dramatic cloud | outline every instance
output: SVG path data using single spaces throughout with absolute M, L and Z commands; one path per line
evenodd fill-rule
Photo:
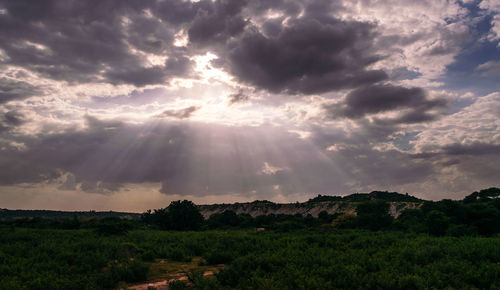
M 408 109 L 411 111 L 405 113 L 390 121 L 394 123 L 416 123 L 434 120 L 436 116 L 429 113 L 430 110 L 443 107 L 447 104 L 445 99 L 436 99 L 432 100 L 428 99 L 424 90 L 420 88 L 408 88 L 389 85 L 371 85 L 354 90 L 347 95 L 343 101 L 337 103 L 324 105 L 330 118 L 336 118 L 345 117 L 355 119 L 363 117 L 369 114 L 373 114 L 400 109 Z
M 86 2 L 68 1 L 63 4 L 59 1 L 39 1 L 35 4 L 30 1 L 5 1 L 2 6 L 5 12 L 0 15 L 0 25 L 2 29 L 0 36 L 0 48 L 5 52 L 6 58 L 4 64 L 24 67 L 46 77 L 57 80 L 64 80 L 72 83 L 106 81 L 113 83 L 129 83 L 138 86 L 149 84 L 163 83 L 166 76 L 186 73 L 188 64 L 184 59 L 181 68 L 168 62 L 144 60 L 142 55 L 149 55 L 152 59 L 156 55 L 166 56 L 166 59 L 177 58 L 184 58 L 183 52 L 173 47 L 174 31 L 162 25 L 159 19 L 149 17 L 145 10 L 151 7 L 152 1 L 143 1 L 139 3 L 127 2 L 114 3 L 114 1 Z
M 0 104 L 5 103 L 12 100 L 21 99 L 27 98 L 36 95 L 44 95 L 43 91 L 34 86 L 22 81 L 18 81 L 5 78 L 0 78 Z
M 229 70 L 241 80 L 272 92 L 303 93 L 318 93 L 369 84 L 385 79 L 387 75 L 381 70 L 366 70 L 366 67 L 380 59 L 372 50 L 373 26 L 366 23 L 340 21 L 334 18 L 321 21 L 314 19 L 302 19 L 290 21 L 276 37 L 267 37 L 256 31 L 249 30 L 240 38 L 228 44 L 228 52 Z
M 46 178 L 57 179 L 68 173 L 64 182 L 59 188 L 65 190 L 74 190 L 78 188 L 86 192 L 101 193 L 120 189 L 121 184 L 152 182 L 162 183 L 162 192 L 172 194 L 180 194 L 203 195 L 208 193 L 218 195 L 233 192 L 247 194 L 253 191 L 264 194 L 275 185 L 279 185 L 282 190 L 294 188 L 308 192 L 325 191 L 331 185 L 332 179 L 323 179 L 330 173 L 335 173 L 335 164 L 322 158 L 320 152 L 295 134 L 284 132 L 274 127 L 244 128 L 247 134 L 241 134 L 241 129 L 222 126 L 196 124 L 184 125 L 180 124 L 152 123 L 139 126 L 112 121 L 104 122 L 91 117 L 87 119 L 88 128 L 79 132 L 66 132 L 39 139 L 24 139 L 26 148 L 20 151 L 12 147 L 7 151 L 2 151 L 0 158 L 7 162 L 2 162 L 2 173 L 0 182 L 5 185 L 23 182 L 37 182 Z M 28 164 L 37 162 L 37 166 L 32 166 L 28 168 Z M 289 156 L 298 155 L 292 160 Z
M 194 43 L 201 46 L 206 45 L 223 43 L 233 36 L 237 35 L 242 32 L 246 24 L 247 24 L 241 13 L 242 8 L 246 5 L 247 0 L 233 0 L 231 1 L 216 1 L 211 9 L 206 10 L 202 9 L 198 10 L 196 17 L 193 22 L 188 31 L 189 40 Z
M 14 127 L 16 127 L 24 123 L 24 117 L 21 113 L 14 111 L 9 111 L 3 114 L 0 114 L 0 132 L 9 130 Z

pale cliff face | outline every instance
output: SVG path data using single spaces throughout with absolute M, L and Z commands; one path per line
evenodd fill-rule
M 333 201 L 331 202 L 301 203 L 278 204 L 267 202 L 238 203 L 230 204 L 199 205 L 199 207 L 202 214 L 205 218 L 209 218 L 212 214 L 221 213 L 227 210 L 233 211 L 237 214 L 248 214 L 254 217 L 261 215 L 276 214 L 284 214 L 291 215 L 300 214 L 304 216 L 309 214 L 316 218 L 320 212 L 325 211 L 330 214 L 341 213 L 349 213 L 356 214 L 356 207 L 357 203 L 353 202 L 343 202 Z M 389 213 L 396 218 L 406 209 L 412 209 L 419 208 L 423 203 L 411 202 L 390 202 L 390 206 Z

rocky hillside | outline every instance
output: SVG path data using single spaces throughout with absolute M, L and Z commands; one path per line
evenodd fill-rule
M 257 201 L 246 203 L 200 205 L 199 207 L 202 214 L 206 218 L 215 213 L 221 213 L 227 210 L 233 211 L 237 214 L 248 214 L 254 217 L 259 215 L 280 214 L 284 214 L 291 215 L 300 214 L 304 216 L 310 214 L 316 218 L 320 212 L 325 211 L 330 214 L 341 213 L 351 213 L 355 214 L 356 205 L 360 202 L 379 200 L 384 200 L 390 203 L 390 212 L 392 216 L 398 217 L 403 210 L 419 208 L 424 201 L 415 197 L 392 192 L 385 192 L 375 191 L 370 193 L 358 193 L 342 197 L 338 196 L 319 196 L 302 203 L 291 203 L 281 204 L 268 201 Z

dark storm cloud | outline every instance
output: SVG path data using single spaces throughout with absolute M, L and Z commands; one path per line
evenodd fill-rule
M 107 79 L 112 83 L 128 83 L 132 84 L 136 86 L 143 86 L 149 84 L 162 83 L 164 80 L 166 75 L 162 67 L 158 66 L 147 68 L 138 68 L 126 69 L 122 71 L 111 71 L 106 74 Z
M 140 86 L 164 82 L 166 77 L 186 74 L 189 70 L 190 63 L 186 61 L 185 52 L 180 51 L 173 46 L 173 35 L 175 31 L 161 23 L 159 19 L 149 17 L 145 11 L 154 7 L 154 1 L 38 1 L 16 1 L 4 1 L 2 7 L 7 12 L 0 15 L 0 48 L 5 51 L 7 58 L 3 63 L 7 64 L 21 66 L 53 79 L 75 82 L 83 82 L 107 80 L 113 83 L 128 83 Z M 166 64 L 153 67 L 144 67 L 143 58 L 131 52 L 130 47 L 142 52 L 166 55 L 172 58 Z
M 204 46 L 204 45 L 225 43 L 230 37 L 235 36 L 242 32 L 247 23 L 241 14 L 241 11 L 248 1 L 244 0 L 223 0 L 221 1 L 215 1 L 213 7 L 207 7 L 211 9 L 199 9 L 195 18 L 188 31 L 189 40 L 194 44 Z
M 433 168 L 430 163 L 420 162 L 414 162 L 409 155 L 396 150 L 381 151 L 375 150 L 370 146 L 360 145 L 351 145 L 342 147 L 336 152 L 332 154 L 334 159 L 344 164 L 344 170 L 348 171 L 356 182 L 363 186 L 381 186 L 386 188 L 392 186 L 422 181 L 434 172 Z
M 185 119 L 191 117 L 196 111 L 200 109 L 200 107 L 194 106 L 190 106 L 182 109 L 171 110 L 167 110 L 165 111 L 156 117 L 159 117 L 157 118 L 171 117 L 181 119 Z
M 323 106 L 330 118 L 340 118 L 344 117 L 354 119 L 358 119 L 370 114 L 373 114 L 395 110 L 410 109 L 410 111 L 394 119 L 385 121 L 388 124 L 408 123 L 419 123 L 434 120 L 437 116 L 430 113 L 430 110 L 437 109 L 445 107 L 447 103 L 445 99 L 429 99 L 425 91 L 420 88 L 408 88 L 390 85 L 370 85 L 356 89 L 349 93 L 343 101 L 339 103 L 329 104 Z M 382 123 L 384 121 L 378 120 Z
M 177 27 L 184 24 L 189 23 L 195 18 L 199 10 L 206 11 L 213 11 L 213 5 L 212 1 L 207 0 L 195 2 L 179 0 L 172 0 L 168 1 L 157 1 L 153 6 L 152 13 L 163 21 L 169 24 Z
M 24 117 L 24 115 L 16 111 L 8 111 L 3 115 L 3 119 L 6 124 L 13 126 L 18 126 L 24 123 L 25 122 Z
M 380 81 L 388 78 L 384 71 L 376 70 L 366 70 L 366 67 L 380 59 L 372 49 L 372 41 L 375 36 L 372 25 L 366 23 L 341 21 L 331 18 L 326 21 L 320 21 L 316 19 L 299 19 L 289 21 L 287 26 L 275 37 L 267 37 L 255 30 L 249 29 L 241 37 L 229 42 L 227 51 L 229 71 L 242 81 L 273 92 L 302 93 L 318 93 L 346 88 L 351 88 Z
M 481 143 L 477 142 L 469 145 L 454 144 L 443 147 L 445 154 L 452 155 L 477 155 L 496 154 L 500 153 L 500 144 L 495 144 Z
M 42 182 L 55 179 L 60 176 L 60 172 L 55 168 L 47 164 L 38 162 L 37 156 L 31 156 L 31 158 L 26 158 L 26 153 L 23 153 L 9 142 L 2 140 L 0 144 L 2 148 L 0 152 L 0 185 L 7 185 L 31 182 L 35 183 L 38 182 Z
M 0 104 L 8 102 L 12 100 L 16 100 L 23 99 L 33 96 L 38 95 L 43 95 L 44 93 L 42 90 L 32 85 L 22 81 L 18 81 L 6 78 L 0 78 Z
M 2 6 L 6 13 L 0 15 L 0 47 L 6 54 L 5 64 L 21 66 L 52 79 L 77 82 L 107 81 L 113 84 L 125 83 L 140 86 L 163 83 L 174 77 L 188 77 L 192 72 L 193 64 L 188 58 L 194 54 L 203 54 L 210 50 L 218 54 L 220 64 L 241 81 L 272 92 L 301 93 L 319 93 L 347 88 L 353 88 L 387 79 L 387 74 L 380 70 L 371 70 L 366 68 L 381 59 L 373 45 L 376 36 L 375 25 L 356 21 L 342 21 L 331 16 L 339 7 L 328 1 L 295 2 L 291 1 L 234 1 L 224 0 L 214 1 L 204 0 L 194 3 L 179 0 L 163 1 L 52 1 L 46 0 L 33 3 L 23 0 L 5 1 Z M 147 67 L 142 56 L 133 50 L 170 57 L 166 63 Z M 174 46 L 175 35 L 182 31 L 188 34 L 189 44 L 183 49 Z M 277 19 L 263 19 L 262 14 L 271 11 L 280 11 L 283 15 Z
M 11 130 L 13 128 L 23 124 L 25 121 L 24 115 L 16 111 L 9 111 L 3 114 L 0 114 L 0 133 Z
M 442 146 L 438 151 L 426 152 L 418 153 L 413 155 L 414 158 L 423 159 L 439 158 L 451 156 L 457 156 L 464 155 L 470 156 L 485 155 L 500 154 L 500 145 L 498 144 L 475 142 L 475 143 L 464 145 L 465 144 L 457 144 L 459 143 Z
M 358 147 L 330 153 L 328 159 L 317 143 L 331 143 L 332 136 L 315 137 L 323 141 L 314 141 L 316 145 L 293 134 L 274 127 L 244 127 L 158 122 L 141 125 L 130 125 L 117 121 L 103 121 L 87 116 L 88 129 L 81 131 L 69 131 L 48 136 L 20 137 L 16 141 L 25 144 L 23 151 L 3 143 L 6 150 L 0 151 L 0 185 L 54 180 L 67 173 L 66 180 L 60 186 L 60 190 L 80 190 L 96 193 L 106 193 L 118 190 L 126 183 L 160 182 L 163 186 L 158 189 L 167 194 L 191 194 L 200 196 L 208 194 L 257 193 L 265 197 L 279 193 L 284 194 L 303 192 L 330 192 L 335 189 L 346 193 L 351 190 L 347 184 L 357 179 L 360 169 L 365 175 L 375 174 L 385 182 L 389 182 L 390 176 L 393 172 L 400 183 L 421 178 L 429 171 L 424 166 L 410 163 L 415 160 L 397 152 L 389 152 L 382 155 L 374 150 Z M 387 167 L 387 175 L 382 176 L 378 165 Z M 276 170 L 266 169 L 266 163 Z M 366 182 L 376 182 L 375 178 Z
M 132 125 L 117 121 L 104 121 L 87 116 L 88 129 L 81 131 L 68 131 L 48 136 L 26 137 L 19 136 L 12 140 L 25 145 L 21 151 L 14 144 L 2 143 L 3 149 L 0 153 L 0 185 L 56 180 L 67 179 L 58 187 L 62 190 L 80 190 L 92 193 L 107 194 L 124 188 L 124 184 L 150 182 L 161 183 L 160 191 L 166 194 L 194 195 L 199 196 L 237 193 L 267 196 L 305 192 L 329 193 L 350 192 L 362 188 L 386 188 L 393 186 L 425 181 L 443 166 L 458 166 L 462 172 L 482 180 L 491 180 L 491 173 L 498 169 L 498 146 L 488 145 L 469 146 L 465 149 L 445 148 L 446 155 L 441 158 L 427 156 L 423 158 L 395 150 L 382 151 L 372 148 L 373 143 L 382 142 L 386 131 L 375 134 L 373 128 L 356 130 L 347 136 L 343 131 L 324 131 L 328 128 L 318 128 L 312 131 L 311 139 L 303 140 L 296 134 L 287 132 L 277 127 L 238 127 L 196 123 L 154 121 L 140 125 Z M 480 155 L 484 168 L 472 157 L 479 152 L 486 152 Z M 474 173 L 467 173 L 467 167 L 476 169 Z M 382 126 L 380 130 L 388 129 Z

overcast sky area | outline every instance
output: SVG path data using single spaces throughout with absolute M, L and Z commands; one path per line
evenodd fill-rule
M 474 191 L 500 185 L 500 0 L 455 1 L 279 0 L 216 1 L 152 0 L 135 1 L 77 0 L 46 1 L 0 0 L 0 208 L 31 209 L 140 211 L 167 206 L 171 200 L 188 199 L 198 204 L 243 202 L 263 199 L 279 202 L 304 201 L 318 194 L 339 195 L 376 190 L 399 191 L 427 199 L 460 199 Z

